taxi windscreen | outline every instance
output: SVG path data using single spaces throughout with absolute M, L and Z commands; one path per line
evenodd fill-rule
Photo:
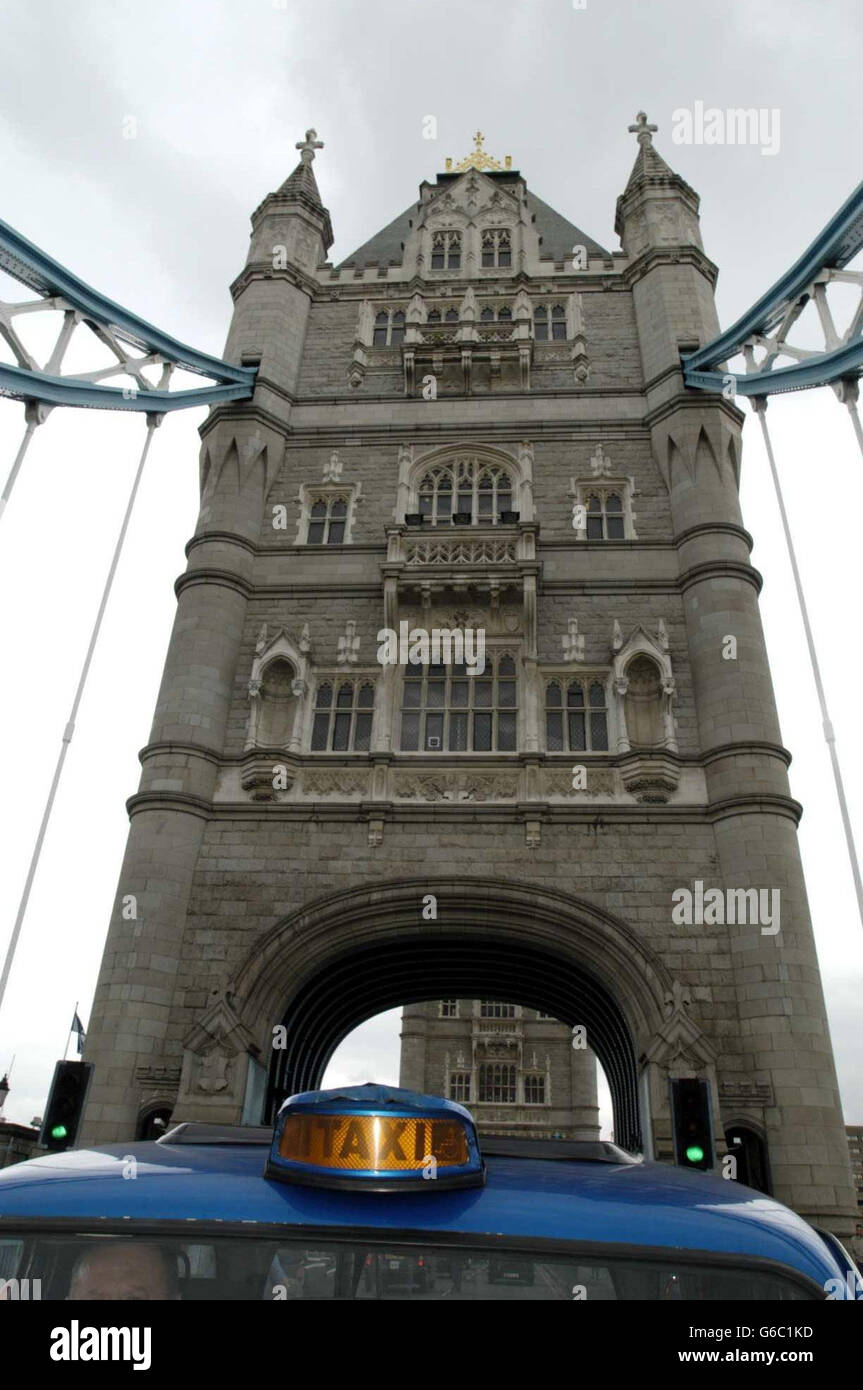
M 621 1301 L 628 1300 L 799 1300 L 818 1296 L 789 1277 L 742 1263 L 737 1268 L 709 1260 L 648 1259 L 637 1256 L 609 1258 L 522 1248 L 496 1242 L 486 1248 L 404 1242 L 396 1236 L 318 1241 L 258 1238 L 96 1237 L 33 1233 L 0 1240 L 0 1298 L 85 1301 L 238 1301 L 489 1300 Z

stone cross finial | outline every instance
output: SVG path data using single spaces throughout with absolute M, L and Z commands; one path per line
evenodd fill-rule
M 324 143 L 317 140 L 317 132 L 313 129 L 308 129 L 305 135 L 305 142 L 296 142 L 296 148 L 301 151 L 301 160 L 303 164 L 311 164 L 315 157 L 315 151 L 324 148 Z
M 606 476 L 610 476 L 612 467 L 611 460 L 603 452 L 602 444 L 598 443 L 595 455 L 590 459 L 593 477 L 598 478 Z
M 648 124 L 645 111 L 637 112 L 636 123 L 628 126 L 628 131 L 637 135 L 638 142 L 641 147 L 652 147 L 652 134 L 658 130 L 658 126 L 654 124 Z

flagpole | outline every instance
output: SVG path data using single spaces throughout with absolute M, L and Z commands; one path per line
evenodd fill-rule
M 77 1005 L 79 1001 L 76 1001 L 73 1016 L 73 1022 L 70 1028 L 65 1048 L 61 1060 L 65 1061 L 74 1028 L 75 1021 L 77 1017 Z

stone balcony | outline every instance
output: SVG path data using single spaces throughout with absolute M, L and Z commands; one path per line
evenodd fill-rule
M 535 606 L 535 596 L 541 565 L 536 556 L 537 523 L 520 521 L 511 524 L 458 526 L 453 524 L 391 527 L 387 532 L 387 557 L 381 568 L 384 582 L 386 625 L 395 628 L 399 603 L 419 603 L 426 609 L 446 595 L 457 600 L 471 597 L 495 610 L 504 594 Z

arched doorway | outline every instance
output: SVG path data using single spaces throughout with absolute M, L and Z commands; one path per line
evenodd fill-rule
M 530 885 L 501 881 L 442 878 L 375 885 L 324 898 L 275 926 L 249 955 L 231 985 L 230 1006 L 241 1026 L 259 1039 L 261 1060 L 269 1059 L 268 1113 L 286 1093 L 318 1087 L 335 1048 L 359 1023 L 388 1008 L 450 996 L 491 996 L 541 1010 L 564 1022 L 586 1027 L 588 1044 L 602 1064 L 611 1087 L 616 1141 L 635 1150 L 642 1146 L 638 1061 L 661 1025 L 671 983 L 666 971 L 629 926 L 583 900 Z M 272 1051 L 273 1030 L 281 1024 L 283 1045 Z M 423 905 L 434 899 L 434 918 L 423 917 Z
M 753 1188 L 766 1194 L 770 1194 L 771 1190 L 766 1144 L 762 1136 L 749 1126 L 744 1124 L 731 1124 L 725 1130 L 725 1138 L 729 1154 L 736 1160 L 735 1180 L 744 1185 Z
M 591 1046 L 605 1069 L 611 1087 L 616 1141 L 629 1149 L 641 1148 L 636 1059 L 633 1037 L 618 1005 L 596 978 L 559 954 L 491 935 L 480 940 L 440 934 L 433 939 L 373 944 L 341 956 L 295 994 L 281 1021 L 286 1029 L 286 1047 L 274 1052 L 270 1075 L 268 1117 L 288 1094 L 317 1087 L 335 1048 L 356 1025 L 387 1008 L 448 996 L 471 997 L 485 993 L 497 999 L 536 1008 L 572 1026 L 584 1025 Z
M 135 1136 L 136 1140 L 156 1140 L 166 1133 L 170 1126 L 173 1107 L 169 1105 L 156 1105 L 145 1109 L 139 1116 Z

